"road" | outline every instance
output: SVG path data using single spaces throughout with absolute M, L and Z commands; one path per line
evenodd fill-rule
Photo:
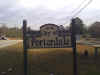
M 100 41 L 94 41 L 94 42 L 83 40 L 85 41 L 77 41 L 78 44 L 87 45 L 93 46 L 96 45 L 100 46 Z
M 19 42 L 22 42 L 22 40 L 0 40 L 0 48 L 4 48 L 5 47 L 10 46 Z

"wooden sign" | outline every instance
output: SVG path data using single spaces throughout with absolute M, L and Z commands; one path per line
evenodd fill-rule
M 27 42 L 28 48 L 64 48 L 71 47 L 71 39 L 70 32 L 69 31 L 59 27 L 60 26 L 58 26 L 54 24 L 46 24 L 44 25 L 43 25 L 39 28 L 41 29 L 37 31 L 35 30 L 30 30 L 30 28 L 27 29 L 27 34 L 26 32 L 27 38 Z

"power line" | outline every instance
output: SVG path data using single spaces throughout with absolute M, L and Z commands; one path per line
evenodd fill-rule
M 77 12 L 75 14 L 68 19 L 71 19 L 77 15 L 83 11 L 81 10 L 83 10 L 94 0 L 88 0 L 90 1 L 86 4 Z M 83 3 L 81 3 L 78 7 L 80 6 L 81 8 L 82 4 L 87 0 L 84 0 Z M 76 10 L 75 8 L 74 12 Z M 64 26 L 66 24 L 65 22 Z
M 75 14 L 72 16 L 72 18 L 76 16 L 84 10 L 93 0 L 89 0 L 89 2 L 82 8 Z
M 78 6 L 78 7 L 71 12 L 72 13 L 76 12 L 80 7 L 81 9 L 81 7 L 85 2 L 87 0 L 83 0 Z M 73 16 L 71 16 L 66 18 L 70 20 L 72 17 Z M 65 25 L 67 23 L 62 24 Z
M 78 6 L 75 10 L 72 11 L 72 13 L 73 13 L 79 9 L 80 7 L 81 9 L 81 7 L 85 2 L 87 0 L 83 0 Z

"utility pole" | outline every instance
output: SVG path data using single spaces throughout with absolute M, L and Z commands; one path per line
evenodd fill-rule
M 71 26 L 71 40 L 73 52 L 73 75 L 78 75 L 77 68 L 77 57 L 76 44 L 76 26 L 75 19 L 72 19 Z
M 26 72 L 28 72 L 27 67 L 27 63 L 28 65 L 27 60 L 27 35 L 26 37 L 27 29 L 27 21 L 25 20 L 23 20 L 23 43 L 24 55 L 24 75 L 25 75 L 29 74 Z

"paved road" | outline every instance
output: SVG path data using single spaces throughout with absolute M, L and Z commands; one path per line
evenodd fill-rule
M 10 46 L 19 42 L 22 42 L 22 40 L 0 40 L 0 48 L 1 48 L 5 47 Z
M 93 41 L 95 42 L 87 41 L 77 41 L 77 43 L 85 45 L 91 45 L 89 46 L 99 45 L 100 47 L 100 41 Z

